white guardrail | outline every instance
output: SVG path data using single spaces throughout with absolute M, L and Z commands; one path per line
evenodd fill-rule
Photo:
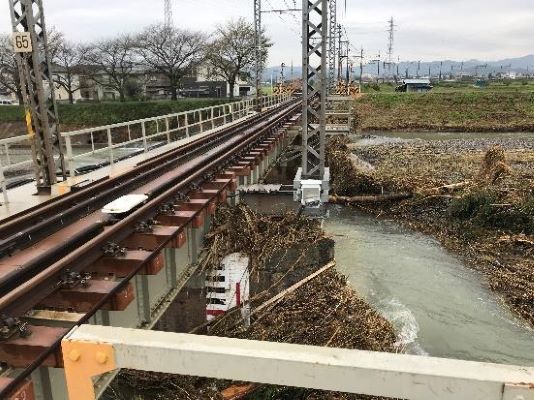
M 123 368 L 136 370 L 274 385 L 306 388 L 414 400 L 534 400 L 534 368 L 407 355 L 257 341 L 90 325 L 83 325 L 73 329 L 62 342 L 62 351 L 69 396 L 70 400 L 95 400 L 96 394 L 93 385 L 93 377 Z
M 60 133 L 64 143 L 66 168 L 71 176 L 75 176 L 77 172 L 76 161 L 95 159 L 95 163 L 102 165 L 113 164 L 128 156 L 142 153 L 146 153 L 155 147 L 181 140 L 208 131 L 237 120 L 246 116 L 256 109 L 256 99 L 247 99 L 245 100 L 160 116 L 74 131 Z M 31 154 L 31 144 L 28 136 L 24 135 L 0 140 L 0 187 L 3 191 L 4 201 L 8 202 L 6 186 L 6 176 L 10 171 L 25 170 L 32 171 L 33 161 Z M 285 95 L 263 96 L 261 108 L 270 108 L 289 100 L 289 96 Z

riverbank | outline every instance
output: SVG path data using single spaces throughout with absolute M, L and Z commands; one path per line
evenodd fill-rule
M 347 203 L 379 216 L 396 219 L 420 231 L 434 235 L 447 247 L 464 258 L 467 263 L 483 273 L 490 288 L 496 292 L 510 308 L 534 326 L 534 139 L 478 139 L 470 140 L 425 141 L 420 140 L 368 145 L 348 144 L 338 140 L 330 146 L 329 155 L 333 176 L 333 187 L 337 195 L 332 200 L 341 203 Z
M 281 216 L 261 216 L 244 205 L 233 208 L 224 206 L 219 208 L 214 218 L 214 224 L 207 238 L 205 263 L 200 267 L 208 276 L 219 265 L 222 256 L 236 252 L 247 254 L 250 258 L 251 297 L 250 304 L 251 316 L 250 326 L 245 325 L 242 318 L 241 309 L 233 309 L 211 323 L 194 329 L 192 333 L 235 338 L 375 351 L 396 352 L 404 350 L 397 345 L 397 339 L 391 324 L 358 295 L 349 285 L 346 278 L 337 271 L 333 259 L 333 240 L 325 235 L 318 221 L 308 219 L 292 214 Z M 170 399 L 247 399 L 251 400 L 292 399 L 369 400 L 376 398 L 266 385 L 252 385 L 209 379 L 123 371 L 104 397 L 108 400 L 145 399 L 161 398 Z
M 354 129 L 360 132 L 413 130 L 432 131 L 475 132 L 491 132 L 534 131 L 534 94 L 527 92 L 522 92 L 470 91 L 472 92 L 428 93 L 368 93 L 355 100 L 354 115 Z

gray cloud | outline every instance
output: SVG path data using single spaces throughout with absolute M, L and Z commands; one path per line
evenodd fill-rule
M 397 26 L 395 54 L 405 60 L 468 59 L 476 58 L 488 60 L 519 56 L 534 53 L 530 38 L 534 37 L 534 3 L 530 0 L 509 0 L 505 2 L 494 0 L 384 0 L 371 2 L 362 0 L 347 0 L 347 14 L 343 8 L 343 0 L 337 0 L 340 5 L 340 18 L 346 26 L 353 47 L 363 47 L 369 55 L 375 56 L 380 49 L 384 53 L 387 47 L 386 22 L 391 16 L 395 17 Z M 88 41 L 122 32 L 136 32 L 144 26 L 163 21 L 163 0 L 44 0 L 48 25 L 56 27 L 73 40 Z M 208 31 L 228 19 L 242 16 L 252 20 L 252 0 L 175 0 L 174 11 L 174 21 L 177 26 Z M 295 16 L 287 15 L 264 14 L 264 20 L 268 33 L 275 43 L 270 62 L 277 65 L 282 62 L 300 64 L 300 38 L 297 33 L 301 30 L 298 12 Z M 0 31 L 7 33 L 10 29 L 8 4 L 5 0 L 0 3 Z M 264 7 L 284 8 L 286 4 L 293 5 L 293 0 L 263 0 Z

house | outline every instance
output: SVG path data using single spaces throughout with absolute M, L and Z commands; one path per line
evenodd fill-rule
M 427 92 L 433 89 L 430 79 L 426 78 L 421 79 L 404 79 L 401 86 L 396 87 L 395 92 L 411 92 L 422 93 Z
M 102 83 L 109 79 L 103 72 L 98 72 L 98 67 L 94 66 L 85 65 L 74 68 L 78 72 L 72 72 L 71 78 L 72 82 L 72 87 L 75 89 L 72 94 L 73 99 L 75 103 L 83 102 L 119 100 L 119 92 L 104 85 Z M 59 84 L 58 81 L 66 82 L 68 77 L 67 72 L 64 68 L 58 65 L 52 65 L 53 78 L 55 82 L 54 86 L 56 101 L 61 102 L 69 102 L 69 94 L 65 87 Z M 92 77 L 94 76 L 98 77 L 98 82 Z
M 181 94 L 185 97 L 205 97 L 220 98 L 231 97 L 231 90 L 229 82 L 221 76 L 217 76 L 210 72 L 208 67 L 201 66 L 196 68 L 194 72 L 189 76 L 185 77 L 182 81 L 182 87 Z M 238 78 L 233 89 L 233 97 L 245 97 L 254 94 L 255 86 L 249 82 Z
M 118 91 L 105 84 L 110 79 L 98 66 L 84 65 L 76 68 L 76 72 L 70 77 L 72 81 L 72 87 L 77 89 L 72 93 L 72 98 L 75 103 L 82 102 L 119 101 L 120 95 Z M 163 74 L 149 70 L 144 65 L 136 65 L 131 72 L 126 94 L 126 98 L 145 98 L 155 100 L 167 100 L 171 98 L 171 91 L 169 79 Z M 230 85 L 226 79 L 208 74 L 208 69 L 204 67 L 199 67 L 189 75 L 182 78 L 178 92 L 178 97 L 213 98 L 230 98 Z M 59 65 L 52 65 L 56 101 L 64 103 L 69 102 L 69 92 L 57 81 L 67 81 L 67 71 Z M 251 83 L 238 79 L 234 87 L 233 97 L 246 97 L 254 94 L 254 87 Z M 11 93 L 0 93 L 0 98 L 7 97 L 15 101 Z
M 182 78 L 178 92 L 179 96 L 191 98 L 225 98 L 230 97 L 230 85 L 226 79 L 209 73 L 207 67 L 199 67 Z M 147 72 L 144 81 L 144 91 L 145 97 L 152 99 L 170 99 L 171 93 L 169 79 L 161 73 Z M 233 97 L 245 97 L 253 94 L 254 86 L 248 82 L 238 79 L 234 87 Z

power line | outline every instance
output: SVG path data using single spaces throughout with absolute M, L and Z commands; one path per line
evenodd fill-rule
M 268 5 L 272 9 L 268 10 L 262 10 L 261 13 L 272 13 L 276 14 L 279 19 L 291 30 L 295 33 L 301 36 L 301 32 L 294 28 L 283 16 L 283 14 L 290 14 L 294 16 L 296 18 L 294 15 L 294 12 L 301 11 L 301 9 L 293 8 L 288 7 L 287 9 L 277 9 L 277 8 L 273 6 L 272 2 L 270 0 L 266 0 Z M 300 24 L 300 20 L 296 20 L 297 24 Z

